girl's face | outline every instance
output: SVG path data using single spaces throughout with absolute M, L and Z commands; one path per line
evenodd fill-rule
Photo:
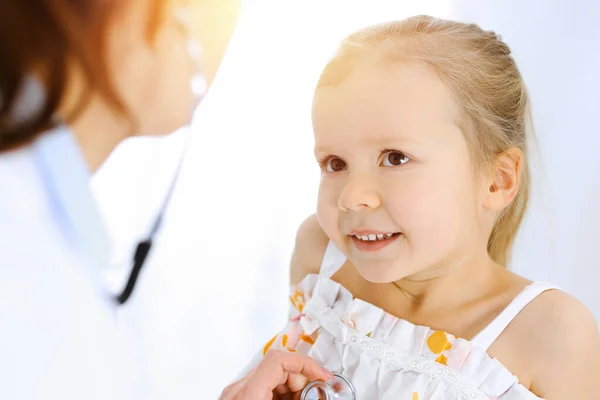
M 476 252 L 485 252 L 488 234 L 482 215 L 484 183 L 475 172 L 468 145 L 458 123 L 460 116 L 459 108 L 450 91 L 433 71 L 421 63 L 399 63 L 384 67 L 368 63 L 360 66 L 340 85 L 316 89 L 313 110 L 313 122 L 315 138 L 315 153 L 322 169 L 317 212 L 319 220 L 325 232 L 354 265 L 366 280 L 378 283 L 390 282 L 448 266 Z

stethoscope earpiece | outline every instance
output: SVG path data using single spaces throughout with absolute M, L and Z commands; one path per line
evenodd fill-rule
M 319 380 L 313 381 L 308 384 L 301 393 L 300 400 L 356 400 L 355 390 L 351 382 L 341 374 L 333 374 L 334 378 L 326 382 Z

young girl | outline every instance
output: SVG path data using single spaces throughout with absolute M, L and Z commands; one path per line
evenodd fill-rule
M 529 186 L 526 142 L 529 128 L 529 96 L 507 45 L 495 34 L 475 26 L 422 16 L 370 27 L 349 36 L 323 72 L 315 92 L 313 115 L 316 155 L 322 171 L 317 213 L 300 227 L 291 268 L 293 313 L 289 325 L 266 345 L 261 354 L 276 348 L 308 354 L 330 371 L 344 375 L 355 386 L 357 399 L 423 400 L 428 399 L 598 399 L 600 395 L 600 337 L 594 317 L 582 304 L 549 283 L 531 282 L 506 269 L 510 250 L 527 205 Z

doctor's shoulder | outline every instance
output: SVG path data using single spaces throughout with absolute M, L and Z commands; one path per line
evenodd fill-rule
M 290 271 L 290 281 L 292 285 L 298 284 L 306 275 L 319 273 L 322 260 L 329 241 L 329 239 L 322 229 L 315 213 L 304 220 L 297 231 L 294 250 L 292 255 Z

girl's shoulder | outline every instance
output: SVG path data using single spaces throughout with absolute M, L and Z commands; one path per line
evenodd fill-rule
M 315 213 L 304 220 L 297 232 L 294 250 L 292 256 L 290 271 L 290 280 L 292 285 L 299 283 L 306 275 L 319 273 L 325 251 L 329 242 L 329 239 L 322 229 Z
M 560 290 L 547 290 L 535 297 L 527 306 L 523 308 L 498 339 L 489 351 L 494 355 L 495 349 L 513 359 L 513 363 L 528 371 L 532 391 L 543 397 L 554 398 L 590 398 L 588 393 L 599 393 L 600 387 L 600 334 L 598 324 L 594 316 L 586 306 L 570 295 Z

